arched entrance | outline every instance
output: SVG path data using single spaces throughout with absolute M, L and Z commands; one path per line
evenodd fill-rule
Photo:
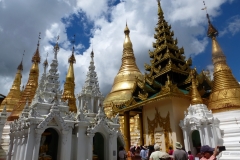
M 104 144 L 105 146 L 104 142 L 104 138 L 101 133 L 97 132 L 96 134 L 95 132 L 95 135 L 93 139 L 93 154 L 95 159 L 100 160 L 105 160 L 104 157 L 104 151 L 105 153 L 104 146 L 105 148 Z
M 58 150 L 58 144 L 59 136 L 56 130 L 52 128 L 48 128 L 43 132 L 40 143 L 39 158 L 39 160 L 57 160 Z
M 198 130 L 194 130 L 192 133 L 192 142 L 193 146 L 196 150 L 196 153 L 200 153 L 201 144 L 201 140 L 200 135 Z

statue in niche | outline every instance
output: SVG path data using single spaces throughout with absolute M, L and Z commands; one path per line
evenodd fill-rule
M 40 143 L 39 157 L 38 160 L 52 160 L 52 157 L 49 155 L 47 155 L 48 149 L 48 144 L 46 142 L 46 137 L 52 134 L 48 132 L 44 132 L 42 135 Z

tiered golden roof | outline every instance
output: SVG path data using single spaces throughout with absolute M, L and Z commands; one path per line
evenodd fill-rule
M 133 90 L 135 86 L 136 81 L 136 77 L 142 78 L 142 75 L 137 66 L 136 63 L 131 41 L 129 36 L 130 32 L 129 28 L 128 27 L 126 23 L 126 27 L 124 30 L 125 35 L 125 39 L 123 45 L 123 49 L 122 62 L 121 67 L 116 77 L 115 77 L 113 85 L 111 90 L 104 101 L 104 108 L 107 115 L 108 116 L 112 116 L 111 102 L 112 103 L 117 104 L 121 104 L 131 99 Z
M 212 40 L 212 59 L 214 67 L 213 80 L 213 85 L 212 92 L 209 98 L 209 102 L 208 107 L 214 112 L 221 112 L 231 110 L 239 110 L 240 108 L 240 86 L 236 79 L 234 77 L 229 67 L 226 62 L 226 58 L 221 48 L 218 43 L 216 38 L 218 34 L 218 32 L 213 26 L 210 21 L 208 14 L 207 15 L 209 23 L 208 31 L 208 35 Z
M 64 100 L 64 101 L 68 100 L 69 110 L 73 112 L 77 112 L 76 102 L 75 93 L 74 95 L 75 84 L 74 79 L 75 81 L 74 72 L 73 63 L 77 62 L 76 61 L 74 54 L 74 48 L 73 46 L 72 54 L 69 59 L 69 67 L 68 72 L 66 76 L 66 80 L 64 86 L 64 91 L 62 96 L 62 100 Z
M 32 58 L 32 66 L 30 70 L 29 77 L 28 81 L 23 92 L 21 93 L 21 97 L 19 102 L 17 104 L 8 118 L 8 121 L 12 121 L 18 118 L 24 108 L 24 107 L 26 103 L 27 98 L 30 105 L 31 101 L 32 103 L 32 99 L 33 99 L 38 86 L 39 69 L 38 65 L 40 62 L 39 45 L 39 40 L 38 43 L 37 48 Z
M 196 79 L 196 69 L 192 69 L 194 70 L 191 70 L 192 83 L 191 98 L 191 104 L 194 105 L 199 104 L 203 104 L 202 98 L 201 97 L 197 88 Z
M 18 69 L 17 74 L 16 72 L 15 78 L 13 82 L 12 86 L 9 93 L 8 94 L 1 104 L 0 109 L 0 111 L 1 113 L 5 105 L 6 105 L 7 112 L 12 112 L 12 111 L 17 103 L 18 102 L 19 102 L 21 94 L 20 86 L 21 84 L 22 72 L 23 68 L 22 61 L 21 62 L 19 65 L 17 69 Z

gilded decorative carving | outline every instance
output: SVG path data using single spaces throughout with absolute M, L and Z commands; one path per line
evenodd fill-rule
M 146 100 L 148 97 L 148 93 L 143 94 L 139 91 L 138 97 L 142 100 Z
M 161 117 L 160 113 L 158 111 L 156 107 L 155 109 L 156 111 L 154 119 L 150 120 L 147 116 L 148 128 L 148 134 L 150 137 L 152 145 L 153 144 L 155 143 L 155 139 L 154 137 L 155 131 L 158 126 L 162 128 L 164 133 L 165 145 L 166 150 L 168 147 L 173 146 L 173 144 L 172 140 L 169 135 L 172 133 L 170 122 L 170 116 L 169 111 L 166 117 L 165 118 Z

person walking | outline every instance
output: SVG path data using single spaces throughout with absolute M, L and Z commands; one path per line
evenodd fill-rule
M 141 160 L 148 160 L 148 150 L 146 146 L 141 146 L 140 157 L 141 155 Z
M 188 159 L 190 160 L 194 160 L 195 159 L 193 155 L 192 156 L 191 151 L 188 151 Z
M 219 154 L 218 147 L 214 148 L 216 149 L 210 147 L 207 145 L 203 146 L 202 145 L 200 152 L 201 150 L 201 152 L 203 156 L 200 160 L 216 160 L 216 156 Z
M 173 160 L 188 160 L 188 158 L 187 154 L 182 148 L 182 146 L 180 142 L 176 142 L 176 148 L 173 153 Z
M 159 157 L 162 157 L 162 155 L 167 155 L 165 154 L 169 155 L 167 153 L 160 151 L 160 147 L 157 143 L 156 145 L 155 143 L 154 148 L 155 151 L 151 153 L 150 158 L 149 160 L 159 160 Z
M 120 147 L 119 148 L 119 160 L 126 160 L 127 156 L 127 154 L 123 146 L 122 146 Z

